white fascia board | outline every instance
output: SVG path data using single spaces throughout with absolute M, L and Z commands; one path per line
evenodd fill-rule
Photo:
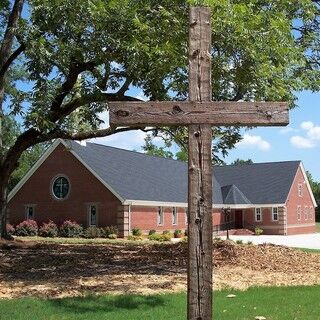
M 61 142 L 62 144 L 64 140 L 58 139 L 54 141 L 54 142 L 44 153 L 25 175 L 18 183 L 9 194 L 8 197 L 8 202 L 12 199 L 21 188 L 28 180 L 34 173 L 44 162 L 51 154 Z
M 125 200 L 107 183 L 89 166 L 87 164 L 77 153 L 72 150 L 72 148 L 65 143 L 64 144 L 76 159 L 93 175 L 94 175 L 96 179 L 100 181 L 113 195 L 123 204 L 124 204 Z
M 122 205 L 143 206 L 150 206 L 154 207 L 158 206 L 165 207 L 183 207 L 187 208 L 188 204 L 189 203 L 171 202 L 154 201 L 134 200 L 125 200 Z M 282 203 L 279 204 L 241 204 L 237 205 L 219 204 L 215 204 L 211 207 L 217 209 L 227 208 L 226 207 L 233 209 L 242 209 L 260 207 L 274 207 L 276 206 L 281 207 L 286 205 Z
M 315 208 L 318 206 L 317 204 L 313 193 L 307 176 L 306 173 L 306 172 L 302 163 L 301 161 L 300 163 L 300 167 L 303 174 L 304 179 L 306 183 L 306 185 L 312 199 L 313 204 Z

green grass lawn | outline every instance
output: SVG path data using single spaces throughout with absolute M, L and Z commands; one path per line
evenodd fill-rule
M 149 296 L 128 295 L 124 296 L 93 296 L 50 300 L 31 298 L 8 300 L 0 300 L 0 320 L 23 320 L 27 319 L 38 320 L 42 319 L 55 320 L 88 320 L 106 319 L 115 320 L 141 320 L 148 319 L 153 320 L 186 319 L 186 294 L 173 294 Z M 304 287 L 252 288 L 246 291 L 226 291 L 215 292 L 214 297 L 215 304 L 214 309 L 214 319 L 223 320 L 248 320 L 253 319 L 257 316 L 264 316 L 269 320 L 315 320 L 320 319 L 320 307 L 319 302 L 320 286 L 308 286 Z M 229 293 L 236 294 L 235 298 L 226 298 Z

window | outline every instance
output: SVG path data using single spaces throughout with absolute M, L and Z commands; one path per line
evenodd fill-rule
M 273 207 L 272 210 L 272 221 L 278 221 L 278 208 L 277 207 Z
M 33 220 L 35 216 L 35 206 L 33 205 L 26 205 L 25 210 L 25 216 L 27 220 Z
M 69 182 L 67 178 L 62 176 L 56 177 L 52 185 L 52 192 L 55 198 L 56 198 L 61 200 L 66 198 L 69 193 L 70 187 L 70 186 Z
M 261 208 L 255 208 L 255 221 L 258 222 L 262 221 L 262 213 Z
M 163 225 L 164 216 L 163 215 L 163 207 L 158 207 L 158 217 L 157 224 L 159 225 Z
M 308 206 L 305 206 L 304 209 L 304 219 L 307 220 L 308 220 L 308 216 L 309 212 L 308 210 Z
M 300 205 L 298 205 L 297 208 L 297 220 L 300 221 L 301 219 L 301 212 L 302 210 Z
M 186 207 L 185 218 L 185 224 L 188 225 L 188 210 Z
M 172 223 L 173 225 L 177 225 L 178 216 L 177 215 L 177 209 L 178 208 L 174 207 L 172 209 Z
M 309 208 L 309 219 L 312 220 L 313 220 L 313 208 L 311 205 Z
M 89 226 L 97 226 L 97 205 L 93 204 L 95 205 L 89 205 Z
M 302 197 L 303 193 L 303 185 L 302 184 L 298 184 L 298 196 L 301 197 Z

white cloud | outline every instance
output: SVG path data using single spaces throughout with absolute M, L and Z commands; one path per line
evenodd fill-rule
M 114 134 L 110 136 L 99 138 L 93 139 L 91 140 L 92 142 L 106 145 L 129 150 L 141 150 L 141 146 L 145 145 L 144 144 L 144 139 L 146 135 L 144 132 L 140 131 L 129 131 L 125 132 Z
M 313 122 L 309 121 L 305 121 L 301 123 L 300 127 L 305 130 L 309 130 L 314 127 L 314 126 Z
M 300 124 L 300 126 L 305 132 L 306 136 L 295 136 L 291 137 L 290 141 L 293 146 L 302 149 L 300 148 L 308 149 L 316 147 L 320 142 L 320 126 L 316 126 L 312 121 L 305 121 Z
M 235 145 L 239 147 L 250 148 L 257 148 L 262 151 L 266 151 L 270 150 L 271 146 L 270 143 L 265 140 L 263 140 L 261 136 L 257 136 L 248 134 L 244 134 L 243 138 L 240 142 Z
M 297 148 L 304 149 L 313 148 L 315 145 L 311 140 L 300 136 L 295 136 L 291 137 L 290 141 L 293 146 Z
M 138 92 L 138 94 L 134 97 L 136 98 L 143 101 L 148 101 L 149 99 L 148 97 L 144 95 L 143 91 L 142 91 Z

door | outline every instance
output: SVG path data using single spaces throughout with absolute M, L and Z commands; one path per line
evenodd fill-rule
M 235 229 L 239 229 L 243 228 L 243 214 L 242 210 L 235 210 Z

